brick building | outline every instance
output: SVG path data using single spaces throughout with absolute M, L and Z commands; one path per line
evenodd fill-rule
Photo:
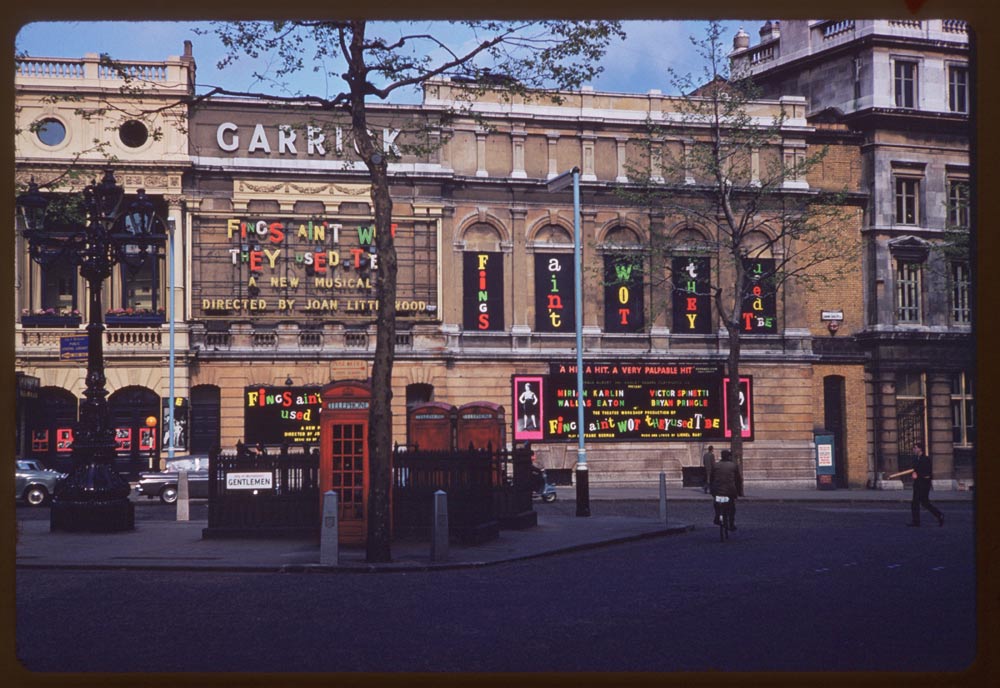
M 704 130 L 677 122 L 677 100 L 658 93 L 616 94 L 582 90 L 563 94 L 562 104 L 483 97 L 473 105 L 483 120 L 452 112 L 462 85 L 440 80 L 427 84 L 420 105 L 371 106 L 371 121 L 389 154 L 405 141 L 407 125 L 418 123 L 443 142 L 431 154 L 402 154 L 391 163 L 394 229 L 400 260 L 393 435 L 405 442 L 407 406 L 431 400 L 457 406 L 482 401 L 506 407 L 511 424 L 506 440 L 530 439 L 546 467 L 571 468 L 577 449 L 559 414 L 576 415 L 565 374 L 575 357 L 573 310 L 573 207 L 571 194 L 548 192 L 546 181 L 575 166 L 581 170 L 584 359 L 594 428 L 587 454 L 593 483 L 653 481 L 660 472 L 680 483 L 684 468 L 698 466 L 706 444 L 726 444 L 720 417 L 727 343 L 709 303 L 706 331 L 680 332 L 671 283 L 674 260 L 730 271 L 724 257 L 693 250 L 716 229 L 629 203 L 619 193 L 652 120 L 661 126 L 664 146 L 681 151 L 706 136 Z M 284 435 L 258 420 L 257 408 L 288 393 L 308 416 L 310 395 L 331 381 L 367 378 L 374 349 L 374 276 L 378 270 L 366 176 L 351 154 L 343 123 L 328 112 L 239 99 L 216 99 L 187 114 L 184 155 L 151 141 L 124 175 L 128 190 L 143 182 L 175 223 L 178 345 L 177 397 L 187 403 L 190 440 L 182 452 L 204 452 L 217 441 L 316 442 L 311 416 Z M 865 409 L 865 354 L 853 338 L 865 328 L 863 284 L 856 270 L 824 292 L 784 289 L 768 307 L 774 331 L 746 336 L 741 376 L 746 376 L 748 424 L 744 463 L 748 485 L 811 486 L 816 484 L 815 432 L 829 429 L 836 437 L 837 485 L 865 485 L 870 464 Z M 764 157 L 829 145 L 823 164 L 787 188 L 787 194 L 849 188 L 848 214 L 831 231 L 852 240 L 861 229 L 862 154 L 858 136 L 842 124 L 806 121 L 807 100 L 793 95 L 754 104 L 759 116 L 768 119 L 782 108 L 791 115 Z M 164 397 L 163 323 L 106 331 L 111 398 L 132 386 Z M 16 326 L 18 370 L 39 378 L 48 397 L 80 393 L 79 365 L 58 360 L 58 339 L 76 326 L 31 328 L 23 320 Z M 41 118 L 57 119 L 69 133 L 85 124 L 57 101 L 46 113 L 26 111 L 17 158 L 19 180 L 71 163 L 27 126 Z M 64 71 L 39 73 L 49 61 L 36 58 L 20 62 L 18 98 L 27 98 L 31 88 L 54 93 L 69 91 L 76 77 Z M 676 239 L 676 256 L 649 258 L 613 290 L 604 275 L 638 256 L 657 234 Z M 518 400 L 530 383 L 541 384 L 538 426 L 524 424 Z M 16 295 L 22 307 L 47 307 L 54 293 L 23 281 Z M 680 184 L 706 185 L 694 168 Z M 22 251 L 18 260 L 22 274 L 30 265 Z M 189 49 L 179 63 L 194 69 Z M 149 182 L 160 172 L 163 189 Z

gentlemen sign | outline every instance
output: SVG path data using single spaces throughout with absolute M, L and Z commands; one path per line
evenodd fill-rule
M 697 441 L 725 438 L 724 390 L 728 383 L 721 366 L 684 363 L 653 363 L 622 361 L 584 363 L 584 417 L 585 439 L 589 441 L 653 441 L 660 440 Z M 578 438 L 577 417 L 576 363 L 553 363 L 543 389 L 541 433 L 546 441 L 573 440 Z M 747 428 L 753 428 L 749 420 L 752 413 L 751 394 L 744 395 L 741 417 L 746 413 Z M 749 392 L 752 379 L 741 378 L 743 389 Z M 744 431 L 744 439 L 751 440 L 752 434 Z
M 270 472 L 231 472 L 226 474 L 226 490 L 246 490 L 273 489 L 273 474 Z

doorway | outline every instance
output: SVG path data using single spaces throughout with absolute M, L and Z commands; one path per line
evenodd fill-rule
M 834 483 L 838 488 L 848 488 L 847 471 L 846 432 L 846 407 L 845 378 L 841 376 L 826 376 L 824 380 L 824 428 L 834 436 L 834 464 L 835 468 Z

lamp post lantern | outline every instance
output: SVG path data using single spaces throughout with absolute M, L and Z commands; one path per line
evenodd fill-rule
M 576 344 L 577 394 L 577 417 L 578 443 L 577 462 L 575 474 L 576 482 L 576 516 L 581 517 L 590 516 L 589 492 L 589 477 L 586 456 L 584 418 L 584 394 L 582 348 L 583 305 L 582 282 L 582 261 L 581 257 L 582 239 L 580 200 L 580 167 L 574 168 L 549 180 L 546 188 L 552 192 L 563 190 L 572 184 L 573 192 L 574 226 L 574 305 Z
M 51 505 L 50 530 L 109 532 L 134 529 L 134 506 L 128 498 L 132 487 L 114 470 L 115 436 L 108 405 L 103 355 L 102 287 L 116 265 L 123 264 L 133 269 L 139 269 L 151 255 L 155 258 L 165 240 L 165 227 L 143 189 L 138 189 L 137 197 L 121 209 L 125 193 L 109 167 L 100 182 L 94 181 L 84 189 L 79 199 L 82 214 L 53 211 L 48 198 L 32 180 L 27 192 L 18 196 L 16 201 L 22 221 L 22 234 L 27 243 L 32 260 L 44 266 L 64 258 L 74 261 L 87 283 L 89 299 L 87 375 L 72 447 L 73 468 L 68 478 L 56 488 Z

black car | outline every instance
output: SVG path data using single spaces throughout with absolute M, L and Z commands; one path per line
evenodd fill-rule
M 163 503 L 172 504 L 176 502 L 178 497 L 178 472 L 142 472 L 139 477 L 138 490 L 139 494 L 148 497 L 159 497 Z M 208 495 L 208 470 L 203 470 L 188 472 L 189 496 L 194 499 L 206 499 Z

